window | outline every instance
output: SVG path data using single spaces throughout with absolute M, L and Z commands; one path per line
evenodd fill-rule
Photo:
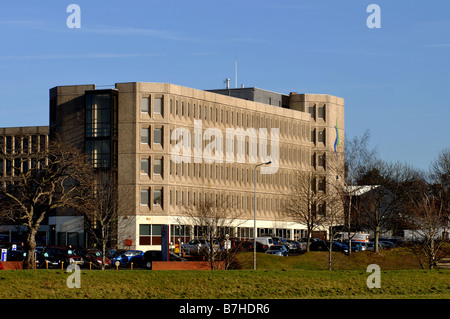
M 163 106 L 162 98 L 155 98 L 154 101 L 154 105 L 153 112 L 156 114 L 162 114 L 162 110 L 163 110 L 162 106 Z
M 319 130 L 318 133 L 318 142 L 321 143 L 325 143 L 325 130 Z
M 184 243 L 189 242 L 190 238 L 191 227 L 186 225 L 182 225 L 176 224 L 170 226 L 170 241 L 174 243 L 176 243 L 176 245 Z
M 85 121 L 86 137 L 109 137 L 111 132 L 111 98 L 110 94 L 86 94 L 86 114 Z
M 141 159 L 141 163 L 140 167 L 141 165 L 140 172 L 142 174 L 148 174 L 149 172 L 149 160 L 147 159 Z
M 44 152 L 46 148 L 46 137 L 45 135 L 41 135 L 39 136 L 40 146 L 40 152 Z M 20 142 L 19 145 L 20 147 Z
M 311 153 L 311 166 L 314 167 L 316 166 L 316 156 L 314 152 L 312 155 Z
M 153 132 L 154 136 L 154 141 L 153 139 L 154 144 L 162 144 L 162 128 L 155 128 Z
M 311 132 L 311 141 L 312 143 L 316 143 L 316 131 L 314 128 Z
M 156 205 L 161 206 L 162 204 L 162 200 L 163 198 L 162 193 L 162 189 L 157 189 L 153 190 L 153 205 Z
M 318 214 L 322 216 L 326 216 L 326 203 L 322 203 L 318 205 Z
M 94 140 L 86 140 L 85 145 L 85 150 L 91 163 L 95 167 L 110 167 L 111 155 L 111 149 L 110 140 L 106 140 L 102 139 L 100 140 L 96 139 Z
M 22 142 L 23 144 L 23 153 L 28 153 L 29 151 L 29 139 L 28 137 L 24 137 Z
M 147 128 L 141 128 L 141 143 L 144 144 L 148 144 L 149 142 L 149 129 Z
M 11 153 L 12 151 L 12 136 L 6 136 L 6 153 Z M 37 142 L 36 143 L 36 153 L 37 151 Z M 36 140 L 37 141 L 37 136 L 35 136 Z
M 36 135 L 32 135 L 31 139 L 32 143 L 32 152 L 34 153 L 38 152 L 38 136 Z M 6 152 L 8 152 L 8 147 L 11 148 L 11 146 L 8 146 L 8 137 L 7 137 L 6 141 L 6 145 L 7 147 Z M 11 143 L 11 141 L 9 141 L 10 145 Z
M 309 105 L 308 111 L 311 116 L 312 119 L 313 117 L 314 121 L 316 117 L 315 112 L 316 106 L 314 105 L 310 106 Z
M 326 188 L 326 182 L 325 178 L 322 178 L 318 180 L 318 190 L 324 192 L 325 192 Z
M 139 245 L 161 245 L 161 243 L 162 225 L 154 225 L 143 224 L 139 225 Z
M 149 99 L 148 97 L 145 97 L 141 98 L 141 113 L 146 113 L 148 114 L 149 112 L 149 108 L 150 110 L 149 105 L 150 107 Z
M 318 156 L 318 166 L 325 168 L 325 154 L 322 154 Z
M 325 105 L 321 106 L 319 106 L 318 109 L 318 118 L 321 119 L 325 120 Z
M 162 175 L 162 159 L 154 159 L 153 164 L 153 174 L 160 175 Z
M 141 205 L 148 206 L 149 204 L 149 190 L 147 189 L 142 189 L 141 192 L 141 199 L 140 201 Z

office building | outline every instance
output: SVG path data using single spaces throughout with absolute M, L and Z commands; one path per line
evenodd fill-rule
M 93 85 L 58 86 L 50 89 L 50 136 L 56 135 L 85 149 L 94 168 L 112 170 L 119 189 L 119 247 L 146 250 L 159 248 L 161 241 L 161 225 L 169 225 L 172 243 L 181 238 L 183 242 L 196 235 L 195 225 L 189 225 L 186 218 L 186 208 L 208 200 L 212 202 L 226 201 L 239 216 L 239 225 L 229 231 L 232 237 L 253 238 L 254 190 L 255 167 L 263 159 L 272 160 L 271 164 L 259 167 L 256 171 L 256 214 L 258 234 L 271 234 L 294 239 L 305 235 L 306 226 L 294 222 L 283 213 L 283 205 L 297 170 L 321 172 L 327 178 L 327 156 L 333 155 L 337 131 L 342 142 L 344 135 L 344 103 L 342 98 L 319 94 L 281 94 L 254 88 L 246 88 L 204 91 L 172 84 L 132 82 L 115 84 L 113 88 L 97 88 Z M 64 216 L 64 223 L 80 218 L 76 216 Z M 62 217 L 53 216 L 50 222 Z

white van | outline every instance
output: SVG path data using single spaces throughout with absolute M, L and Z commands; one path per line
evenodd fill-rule
M 263 237 L 257 237 L 256 240 L 258 242 L 269 247 L 273 245 L 274 243 L 273 244 L 273 239 L 270 237 L 265 236 Z

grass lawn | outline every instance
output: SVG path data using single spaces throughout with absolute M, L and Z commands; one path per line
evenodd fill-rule
M 139 270 L 81 271 L 81 288 L 67 288 L 66 281 L 69 274 L 59 270 L 13 270 L 0 272 L 0 299 L 61 299 L 107 299 L 111 298 L 126 299 L 154 298 L 175 299 L 183 298 L 192 299 L 214 298 L 237 299 L 243 298 L 260 299 L 323 298 L 450 298 L 450 270 L 401 270 L 381 271 L 381 288 L 367 289 L 366 281 L 369 273 L 357 270 L 335 271 L 311 270 L 290 270 L 286 271 L 274 270 L 188 271 L 157 271 Z
M 183 299 L 239 299 L 243 298 L 258 299 L 331 298 L 431 298 L 435 299 L 450 298 L 450 270 L 421 270 L 411 256 L 407 256 L 403 250 L 386 253 L 382 256 L 367 252 L 359 252 L 350 257 L 341 254 L 335 255 L 335 270 L 327 271 L 327 253 L 313 252 L 298 256 L 282 257 L 258 254 L 258 271 L 249 270 L 252 266 L 251 254 L 242 254 L 240 258 L 243 269 L 223 271 L 166 271 L 132 270 L 80 271 L 81 288 L 68 288 L 66 284 L 67 279 L 71 274 L 58 270 L 20 270 L 0 271 L 0 299 L 133 299 Z M 381 269 L 381 288 L 369 289 L 365 283 L 370 273 L 365 272 L 367 265 L 372 263 L 378 264 Z

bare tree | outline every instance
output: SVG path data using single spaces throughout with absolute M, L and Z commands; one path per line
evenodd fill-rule
M 433 192 L 438 194 L 442 201 L 444 211 L 450 218 L 450 149 L 447 148 L 440 152 L 435 160 L 432 162 L 429 174 L 430 176 L 430 181 L 433 185 Z M 450 222 L 450 220 L 447 221 Z
M 300 170 L 296 172 L 294 181 L 286 197 L 285 205 L 284 210 L 292 219 L 299 223 L 306 225 L 307 231 L 307 247 L 306 251 L 309 251 L 311 234 L 322 222 L 325 217 L 325 211 L 327 196 L 325 189 L 326 185 L 326 177 L 315 172 L 302 171 Z
M 447 255 L 448 253 L 445 248 L 447 240 L 444 234 L 448 232 L 448 215 L 444 208 L 444 202 L 442 197 L 439 197 L 431 193 L 429 189 L 422 189 L 421 196 L 412 199 L 410 219 L 410 223 L 412 227 L 415 245 L 413 247 L 419 250 L 425 258 L 427 264 L 429 269 L 434 268 L 439 260 Z
M 450 194 L 450 149 L 445 149 L 439 153 L 437 157 L 431 164 L 428 176 L 427 183 L 423 183 L 422 187 L 418 187 L 416 192 L 411 196 L 408 219 L 410 228 L 413 236 L 413 251 L 423 257 L 418 260 L 422 263 L 422 258 L 424 258 L 429 269 L 434 268 L 439 260 L 449 254 L 446 247 L 450 225 L 450 212 L 449 208 Z
M 380 160 L 375 163 L 358 181 L 359 184 L 369 186 L 369 190 L 360 196 L 358 203 L 362 217 L 367 228 L 374 232 L 375 240 L 375 251 L 379 252 L 378 246 L 380 234 L 392 227 L 393 223 L 404 210 L 409 197 L 414 190 L 415 185 L 421 181 L 420 173 L 408 165 L 400 163 L 387 163 Z
M 354 201 L 354 194 L 358 194 L 366 185 L 358 185 L 357 181 L 363 174 L 369 164 L 377 160 L 378 156 L 376 148 L 369 149 L 370 133 L 367 129 L 361 137 L 354 137 L 345 141 L 345 176 L 342 181 L 343 182 L 341 191 L 346 208 L 346 219 L 345 230 L 346 228 L 349 247 L 349 256 L 351 253 L 351 249 L 352 232 L 356 230 L 360 230 L 358 226 L 359 217 L 358 206 Z M 337 155 L 339 158 L 339 153 Z
M 197 236 L 203 238 L 206 242 L 206 247 L 202 250 L 202 254 L 210 261 L 211 269 L 220 269 L 222 264 L 225 269 L 229 268 L 236 253 L 236 249 L 231 249 L 229 242 L 229 237 L 233 237 L 233 231 L 240 223 L 237 212 L 233 208 L 228 201 L 222 201 L 218 198 L 216 201 L 206 200 L 185 208 L 184 224 L 193 225 L 197 232 Z
M 78 212 L 83 216 L 85 226 L 85 230 L 88 234 L 89 240 L 94 246 L 99 246 L 102 254 L 102 263 L 101 268 L 105 270 L 106 249 L 111 243 L 117 239 L 118 205 L 118 195 L 117 184 L 114 178 L 114 174 L 109 170 L 104 171 L 96 171 L 93 176 L 90 192 L 86 194 L 78 208 Z
M 27 227 L 27 235 L 24 247 L 27 254 L 24 263 L 24 269 L 34 268 L 35 262 L 36 234 L 43 220 L 51 210 L 76 207 L 84 194 L 84 188 L 88 183 L 90 169 L 82 152 L 78 149 L 55 138 L 54 140 L 50 140 L 47 146 L 36 153 L 30 154 L 16 152 L 1 151 L 0 157 L 6 161 L 11 168 L 7 170 L 6 175 L 0 177 L 0 200 L 2 204 L 1 219 Z

